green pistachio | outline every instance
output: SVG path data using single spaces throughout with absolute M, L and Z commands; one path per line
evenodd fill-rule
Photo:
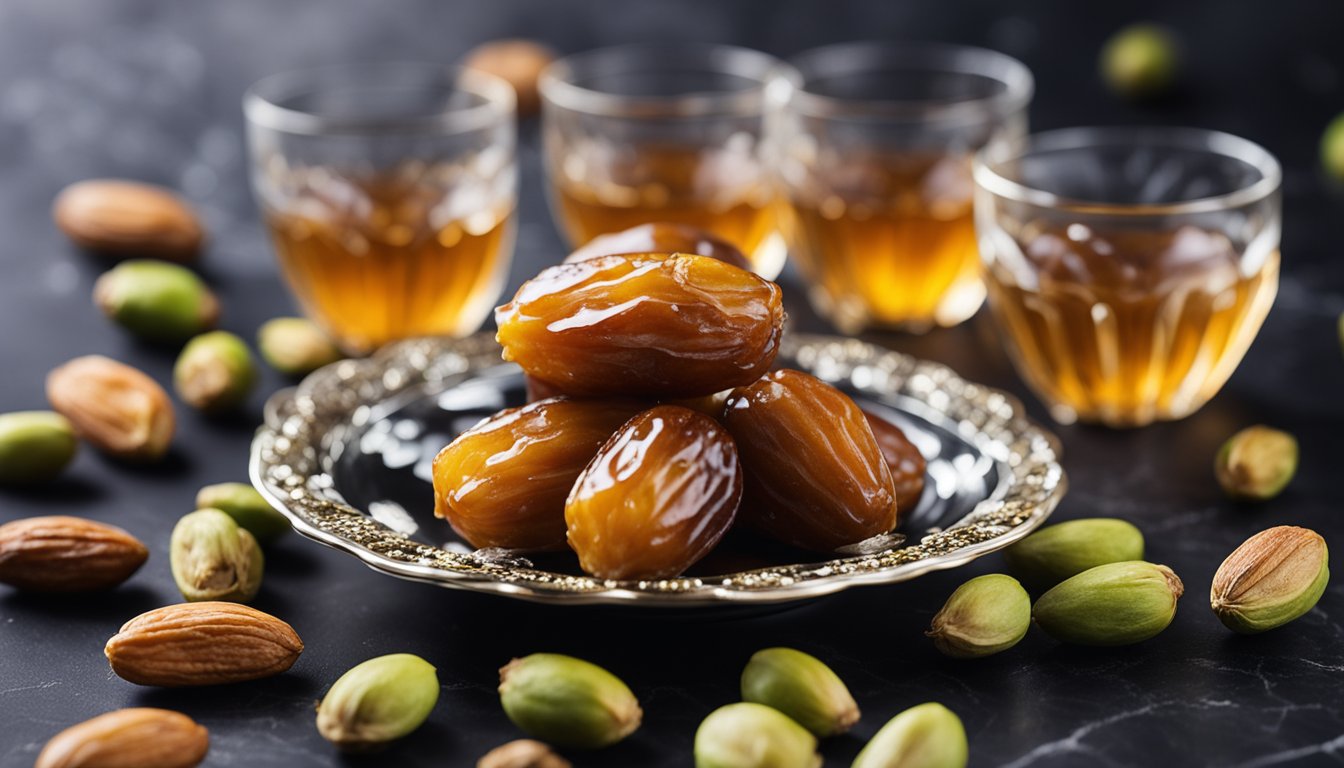
M 931 628 L 926 634 L 933 638 L 936 648 L 945 655 L 957 658 L 973 658 L 991 655 L 1012 647 L 1026 635 L 1031 623 L 1031 600 L 1024 588 L 1013 578 L 1000 574 L 991 574 L 971 579 L 959 587 L 933 619 Z
M 1278 526 L 1261 532 L 1248 539 L 1223 562 L 1214 576 L 1211 591 L 1211 604 L 1214 612 L 1229 629 L 1245 634 L 1259 633 L 1284 625 L 1309 612 L 1323 595 L 1329 579 L 1328 548 L 1320 535 L 1308 529 L 1291 526 Z
M 776 709 L 757 703 L 743 702 L 722 706 L 706 717 L 697 730 L 694 742 L 695 768 L 820 768 L 823 759 L 816 751 L 817 739 L 806 729 Z
M 1010 571 L 1033 590 L 1043 591 L 1074 575 L 1103 564 L 1143 559 L 1145 544 L 1143 534 L 1134 526 L 1126 521 L 1112 518 L 1091 518 L 1068 521 L 1043 528 L 1005 550 L 1004 555 Z
M 75 456 L 78 444 L 71 424 L 64 416 L 48 411 L 27 411 L 0 414 L 0 485 L 17 485 L 46 482 L 56 477 Z
M 954 713 L 939 703 L 929 702 L 908 709 L 888 721 L 861 751 L 853 763 L 851 768 L 964 768 L 968 761 L 968 742 L 962 722 Z
M 762 704 L 780 711 L 820 738 L 847 732 L 860 717 L 859 708 L 843 681 L 825 664 L 813 656 L 793 649 L 780 647 L 764 649 L 753 655 L 744 669 L 741 679 L 741 693 L 744 701 Z
M 1226 441 L 1218 453 L 1215 464 L 1215 474 L 1224 491 L 1233 498 L 1258 501 L 1272 498 L 1280 493 L 1294 477 L 1298 462 L 1298 445 L 1293 435 L 1261 425 L 1256 425 L 1242 430 Z
M 559 654 L 539 653 L 513 660 L 501 670 L 499 691 L 504 710 L 512 721 L 530 735 L 556 745 L 580 748 L 598 748 L 619 742 L 639 727 L 643 713 L 634 695 L 621 680 L 601 667 L 579 659 Z
M 1336 180 L 1344 182 L 1344 112 L 1334 118 L 1329 124 L 1322 136 L 1320 148 L 1321 161 L 1327 173 Z M 1344 335 L 1344 316 L 1341 316 L 1341 334 Z
M 329 337 L 315 323 L 303 318 L 283 317 L 273 319 L 262 325 L 258 332 L 258 347 L 263 358 L 271 366 L 282 373 L 293 376 L 304 375 L 323 366 L 341 359 L 343 355 Z
M 1137 24 L 1121 30 L 1108 41 L 1102 51 L 1101 65 L 1103 76 L 1110 87 L 1120 95 L 1130 98 L 1141 98 L 1157 94 L 1170 88 L 1176 78 L 1179 61 L 1177 42 L 1169 31 L 1153 24 Z
M 174 386 L 180 398 L 190 405 L 203 411 L 216 412 L 235 408 L 244 402 L 256 384 L 257 370 L 246 344 L 239 337 L 224 331 L 213 331 L 193 338 L 182 351 L 174 368 Z
M 288 519 L 268 503 L 256 489 L 245 483 L 228 482 L 201 487 L 196 497 L 196 507 L 200 509 L 211 508 L 221 510 L 233 518 L 238 525 L 246 529 L 260 542 L 264 544 L 273 542 L 291 529 Z
M 219 305 L 215 296 L 193 272 L 181 266 L 153 260 L 132 260 L 124 262 L 101 276 L 96 282 L 93 295 L 95 303 L 113 320 L 137 335 L 153 341 L 166 342 L 180 342 L 214 326 L 218 318 Z
M 1183 593 L 1183 583 L 1169 567 L 1141 561 L 1129 561 L 1098 566 L 1068 579 L 1048 591 L 1038 599 L 1033 609 L 1033 617 L 1039 626 L 1057 640 L 1074 644 L 1096 646 L 1116 646 L 1137 643 L 1155 636 L 1165 629 L 1174 618 L 1178 599 Z
M 170 558 L 171 570 L 179 590 L 189 602 L 221 600 L 246 603 L 259 591 L 264 567 L 264 559 L 257 541 L 248 531 L 240 528 L 228 514 L 216 509 L 203 509 L 184 516 L 175 526 L 170 539 Z
M 374 750 L 411 733 L 423 724 L 436 704 L 440 690 L 435 668 L 419 656 L 404 653 L 382 656 L 368 660 L 350 669 L 338 679 L 318 706 L 316 724 L 321 735 L 344 750 L 356 752 Z

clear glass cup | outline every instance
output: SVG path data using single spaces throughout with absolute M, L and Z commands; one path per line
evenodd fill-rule
M 705 229 L 743 250 L 757 273 L 772 279 L 782 269 L 786 251 L 778 232 L 776 191 L 770 177 L 765 140 L 765 124 L 770 100 L 781 98 L 789 74 L 781 62 L 764 53 L 729 46 L 686 44 L 651 44 L 604 48 L 563 58 L 546 69 L 540 78 L 545 158 L 553 216 L 574 248 L 597 236 L 652 222 L 683 224 Z
M 364 353 L 392 340 L 421 335 L 466 335 L 478 329 L 500 296 L 512 256 L 517 191 L 515 97 L 507 82 L 483 73 L 428 64 L 387 64 L 320 69 L 272 76 L 253 85 L 244 98 L 253 185 L 283 273 L 305 312 L 329 331 L 348 352 Z
M 936 44 L 850 43 L 815 49 L 789 60 L 801 76 L 801 86 L 790 95 L 778 128 L 779 177 L 791 211 L 785 226 L 791 256 L 807 277 L 812 305 L 844 333 L 871 328 L 923 331 L 958 324 L 975 313 L 984 300 L 973 228 L 971 167 L 973 154 L 990 143 L 1014 140 L 1026 133 L 1026 109 L 1033 91 L 1033 77 L 1023 64 L 1005 55 L 984 49 Z
M 1266 150 L 1244 139 L 1213 131 L 1165 128 L 1079 128 L 1040 133 L 1014 145 L 988 148 L 975 166 L 977 229 L 991 305 L 1021 375 L 1061 423 L 1080 419 L 1123 428 L 1185 417 L 1216 394 L 1242 359 L 1271 306 L 1277 290 L 1280 256 L 1280 165 Z

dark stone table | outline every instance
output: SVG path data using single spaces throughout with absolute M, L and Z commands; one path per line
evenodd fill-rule
M 0 491 L 0 522 L 38 514 L 76 514 L 124 526 L 152 546 L 152 559 L 125 587 L 87 600 L 33 598 L 0 588 L 0 767 L 28 766 L 48 737 L 69 724 L 120 706 L 151 705 L 181 709 L 209 726 L 212 766 L 319 766 L 342 762 L 314 730 L 313 702 L 350 665 L 379 654 L 409 650 L 435 663 L 444 689 L 428 724 L 389 753 L 351 764 L 460 767 L 518 733 L 498 706 L 496 669 L 514 656 L 544 650 L 576 654 L 607 666 L 630 682 L 646 711 L 645 727 L 616 749 L 575 757 L 582 766 L 686 766 L 696 724 L 712 709 L 737 698 L 737 676 L 748 655 L 766 645 L 789 644 L 821 656 L 847 681 L 865 712 L 855 733 L 824 745 L 830 764 L 844 766 L 884 720 L 912 704 L 938 699 L 966 723 L 974 766 L 1291 766 L 1344 763 L 1344 585 L 1338 577 L 1316 609 L 1290 627 L 1256 638 L 1233 637 L 1214 620 L 1205 598 L 1214 568 L 1246 535 L 1281 522 L 1307 525 L 1344 548 L 1339 443 L 1344 422 L 1344 364 L 1333 324 L 1344 305 L 1344 270 L 1337 231 L 1344 205 L 1316 171 L 1320 129 L 1344 104 L 1344 16 L 1339 6 L 1300 0 L 1240 5 L 1221 2 L 1096 4 L 951 0 L 935 3 L 802 2 L 458 1 L 158 3 L 147 0 L 8 0 L 0 12 L 0 411 L 44 407 L 43 377 L 67 358 L 96 351 L 131 362 L 166 382 L 173 354 L 135 343 L 102 319 L 87 298 L 101 265 L 70 249 L 48 221 L 49 200 L 65 183 L 92 176 L 133 176 L 178 187 L 201 207 L 214 236 L 203 270 L 225 302 L 224 327 L 250 338 L 261 321 L 293 310 L 277 276 L 246 185 L 238 98 L 248 82 L 271 71 L 324 62 L 400 57 L 450 61 L 475 42 L 511 33 L 541 37 L 568 51 L 608 42 L 661 38 L 733 41 L 785 54 L 822 42 L 871 37 L 957 40 L 996 47 L 1025 59 L 1039 78 L 1034 125 L 1154 122 L 1218 127 L 1262 142 L 1285 162 L 1284 272 L 1279 300 L 1259 338 L 1226 390 L 1195 417 L 1126 433 L 1086 427 L 1059 428 L 1072 488 L 1056 518 L 1115 514 L 1144 529 L 1151 559 L 1173 566 L 1188 587 L 1173 627 L 1137 647 L 1099 651 L 1062 647 L 1037 632 L 1012 651 L 974 664 L 943 659 L 921 633 L 944 599 L 963 579 L 1002 567 L 998 556 L 899 586 L 856 590 L 755 619 L 710 620 L 543 607 L 398 581 L 295 535 L 273 549 L 258 606 L 294 623 L 308 648 L 292 672 L 268 681 L 211 690 L 173 691 L 136 688 L 110 675 L 101 644 L 131 615 L 178 599 L 167 568 L 168 532 L 203 483 L 244 479 L 247 447 L 264 395 L 286 383 L 269 373 L 246 419 L 211 421 L 182 409 L 175 449 L 162 467 L 135 469 L 114 465 L 85 449 L 59 485 L 38 491 Z M 1183 31 L 1189 76 L 1178 99 L 1145 109 L 1119 104 L 1098 85 L 1094 55 L 1108 32 L 1135 18 L 1163 19 Z M 1256 421 L 1292 430 L 1302 442 L 1302 471 L 1281 498 L 1253 508 L 1225 502 L 1211 477 L 1211 456 L 1229 433 Z M 948 363 L 964 375 L 1025 396 L 984 313 L 961 328 L 920 337 L 874 336 L 880 344 Z M 542 200 L 534 144 L 526 150 L 522 220 L 512 287 L 562 252 Z M 792 310 L 803 328 L 822 328 L 795 300 Z

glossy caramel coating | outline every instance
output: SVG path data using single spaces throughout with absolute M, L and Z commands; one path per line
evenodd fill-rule
M 645 406 L 629 401 L 583 401 L 555 398 L 501 411 L 463 433 L 437 454 L 432 465 L 436 516 L 447 519 L 457 533 L 475 548 L 496 547 L 533 551 L 564 548 L 565 534 L 564 503 L 577 478 L 599 449 L 621 425 Z
M 727 401 L 723 421 L 739 447 L 745 478 L 745 495 L 741 512 L 743 521 L 758 532 L 797 547 L 826 552 L 893 530 L 897 521 L 897 503 L 890 470 L 863 412 L 846 394 L 810 375 L 792 369 L 772 372 L 751 385 L 735 389 Z
M 720 260 L 746 270 L 751 270 L 751 263 L 739 248 L 705 230 L 686 225 L 662 222 L 637 225 L 628 229 L 595 237 L 574 251 L 565 259 L 565 263 L 571 263 L 601 256 L 617 254 L 695 254 Z
M 891 473 L 897 501 L 898 513 L 903 517 L 916 508 L 925 484 L 926 461 L 918 447 L 911 442 L 900 427 L 865 409 L 865 416 Z
M 664 405 L 647 410 L 629 421 L 604 445 L 580 476 L 564 507 L 569 541 L 584 571 L 599 578 L 620 580 L 669 578 L 678 575 L 709 552 L 732 525 L 742 493 L 743 481 L 737 450 L 731 437 L 715 420 L 699 412 L 676 406 Z
M 784 318 L 780 287 L 747 271 L 702 255 L 609 255 L 547 268 L 522 286 L 512 301 L 496 309 L 497 339 L 504 348 L 504 359 L 518 363 L 526 373 L 566 394 L 584 396 L 615 395 L 654 398 L 692 398 L 749 383 L 768 370 L 778 351 Z

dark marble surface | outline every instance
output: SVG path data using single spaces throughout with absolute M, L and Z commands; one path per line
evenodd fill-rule
M 942 39 L 990 45 L 1022 57 L 1038 75 L 1037 128 L 1082 123 L 1183 123 L 1222 128 L 1262 142 L 1285 162 L 1284 276 L 1279 301 L 1246 361 L 1223 393 L 1188 421 L 1122 433 L 1080 426 L 1061 429 L 1072 490 L 1056 516 L 1116 515 L 1135 521 L 1147 534 L 1151 559 L 1169 564 L 1184 578 L 1188 590 L 1171 629 L 1137 647 L 1097 651 L 1062 647 L 1036 632 L 1011 652 L 975 664 L 941 659 L 921 633 L 943 600 L 963 579 L 1002 567 L 999 556 L 899 586 L 856 590 L 768 616 L 711 621 L 585 609 L 558 610 L 395 581 L 294 535 L 272 550 L 259 607 L 292 621 L 308 646 L 292 672 L 267 682 L 197 692 L 138 689 L 109 674 L 101 644 L 127 617 L 177 599 L 165 556 L 169 532 L 202 483 L 245 478 L 246 448 L 264 392 L 245 419 L 213 422 L 183 410 L 176 448 L 163 467 L 131 470 L 84 451 L 59 486 L 41 491 L 0 491 L 0 522 L 37 514 L 72 513 L 123 525 L 153 547 L 149 564 L 120 591 L 92 599 L 36 599 L 0 589 L 0 766 L 30 766 L 43 742 L 62 727 L 113 708 L 146 704 L 182 709 L 209 727 L 213 744 L 207 766 L 316 766 L 342 763 L 313 727 L 313 703 L 344 669 L 373 655 L 409 650 L 437 664 L 444 689 L 429 723 L 390 752 L 352 765 L 468 766 L 488 748 L 519 735 L 496 703 L 496 669 L 514 656 L 542 650 L 574 653 L 607 666 L 630 682 L 646 710 L 645 727 L 616 749 L 574 757 L 580 766 L 688 766 L 693 729 L 709 710 L 736 699 L 740 667 L 758 647 L 787 643 L 822 656 L 848 682 L 865 713 L 855 733 L 824 745 L 829 765 L 844 765 L 888 716 L 924 700 L 942 700 L 966 721 L 974 766 L 1299 766 L 1344 763 L 1344 584 L 1338 578 L 1315 610 L 1288 628 L 1255 638 L 1231 637 L 1207 610 L 1206 595 L 1215 566 L 1248 534 L 1278 523 L 1307 524 L 1344 547 L 1339 474 L 1344 367 L 1333 324 L 1344 303 L 1337 229 L 1344 203 L 1316 173 L 1316 143 L 1322 126 L 1344 103 L 1340 6 L 1304 0 L 1238 5 L 1221 2 L 1095 4 L 953 0 L 935 3 L 821 2 L 415 2 L 166 2 L 6 0 L 0 11 L 0 410 L 43 407 L 42 380 L 49 368 L 75 355 L 99 351 L 131 362 L 166 382 L 172 353 L 136 344 L 101 319 L 86 297 L 101 265 L 69 249 L 48 222 L 48 202 L 63 184 L 94 175 L 138 177 L 179 187 L 200 206 L 215 236 L 203 268 L 225 303 L 224 327 L 250 337 L 260 321 L 289 310 L 245 184 L 238 101 L 245 84 L 270 71 L 315 63 L 397 57 L 450 61 L 475 42 L 508 33 L 539 36 L 568 51 L 606 42 L 661 38 L 730 40 L 786 54 L 816 43 L 860 37 Z M 1157 108 L 1130 108 L 1110 98 L 1096 81 L 1094 55 L 1104 35 L 1126 21 L 1144 17 L 1168 20 L 1187 37 L 1189 77 L 1182 97 Z M 1303 468 L 1284 496 L 1259 507 L 1222 500 L 1210 473 L 1213 452 L 1228 433 L 1257 421 L 1293 430 L 1302 442 Z M 966 376 L 1024 394 L 1000 349 L 994 328 L 983 314 L 962 328 L 921 337 L 877 336 L 881 344 L 949 363 Z M 560 253 L 539 191 L 535 152 L 528 150 L 522 225 L 512 285 Z M 821 327 L 795 304 L 803 327 Z M 285 383 L 268 374 L 267 392 Z

